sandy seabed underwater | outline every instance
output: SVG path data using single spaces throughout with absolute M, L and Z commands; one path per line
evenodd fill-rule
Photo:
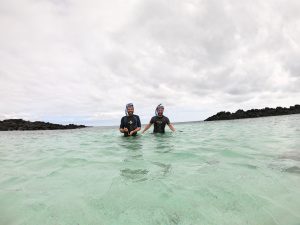
M 300 115 L 290 115 L 241 120 L 174 124 L 178 132 L 154 135 L 149 132 L 142 136 L 126 138 L 122 137 L 117 128 L 107 127 L 97 127 L 72 130 L 38 131 L 18 131 L 0 132 L 0 225 L 142 225 L 168 224 L 197 225 L 270 225 L 274 224 L 287 225 L 300 225 Z

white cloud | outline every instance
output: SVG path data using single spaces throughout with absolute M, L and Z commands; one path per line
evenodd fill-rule
M 135 102 L 137 112 L 146 122 L 153 113 L 153 108 L 162 101 L 166 106 L 173 120 L 193 120 L 202 119 L 220 110 L 230 110 L 254 108 L 279 105 L 286 106 L 299 103 L 300 97 L 300 48 L 299 44 L 300 36 L 300 3 L 296 0 L 283 1 L 275 0 L 245 2 L 234 0 L 185 0 L 101 1 L 91 0 L 85 1 L 51 0 L 39 1 L 29 0 L 21 1 L 0 1 L 0 100 L 0 119 L 10 117 L 25 117 L 29 119 L 46 119 L 63 123 L 68 118 L 74 118 L 74 122 L 97 124 L 104 119 L 117 123 L 127 102 Z

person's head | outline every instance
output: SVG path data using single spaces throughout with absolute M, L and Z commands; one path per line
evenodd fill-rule
M 156 109 L 156 115 L 160 117 L 163 116 L 164 108 L 165 107 L 161 104 L 159 104 Z
M 130 103 L 126 105 L 126 107 L 125 112 L 127 116 L 129 116 L 133 115 L 134 111 L 134 107 L 132 103 Z

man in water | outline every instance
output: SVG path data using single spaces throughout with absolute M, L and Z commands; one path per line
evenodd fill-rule
M 120 127 L 120 129 L 119 129 L 121 133 L 124 133 L 124 136 L 136 136 L 137 132 L 141 130 L 141 124 L 140 119 L 138 115 L 134 115 L 134 107 L 132 103 L 130 103 L 126 105 L 125 112 L 126 116 L 122 117 Z
M 165 133 L 165 125 L 167 124 L 172 131 L 174 132 L 175 130 L 174 126 L 170 123 L 169 118 L 163 115 L 164 110 L 164 106 L 160 105 L 158 105 L 155 111 L 156 116 L 152 117 L 149 124 L 145 126 L 144 131 L 143 129 L 142 134 L 150 128 L 152 124 L 154 124 L 154 128 L 153 132 L 156 133 Z

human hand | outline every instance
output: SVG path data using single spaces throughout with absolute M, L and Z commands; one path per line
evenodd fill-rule
M 129 136 L 131 136 L 136 132 L 133 131 L 132 130 L 129 134 Z
M 124 134 L 126 132 L 128 132 L 128 128 L 124 128 L 123 130 Z

